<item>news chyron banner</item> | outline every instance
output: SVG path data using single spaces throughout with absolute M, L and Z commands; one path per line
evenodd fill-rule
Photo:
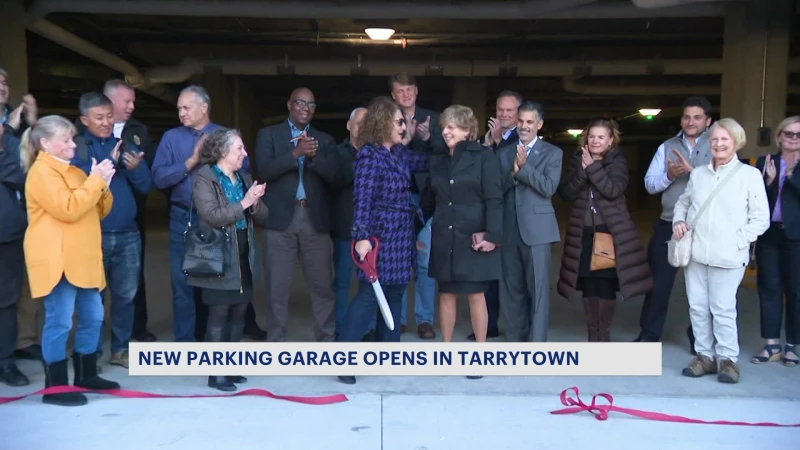
M 129 374 L 133 376 L 337 376 L 341 375 L 364 376 L 461 376 L 472 375 L 495 376 L 660 376 L 662 372 L 662 343 L 428 343 L 414 342 L 392 343 L 304 343 L 265 343 L 253 342 L 231 343 L 148 343 L 130 342 Z

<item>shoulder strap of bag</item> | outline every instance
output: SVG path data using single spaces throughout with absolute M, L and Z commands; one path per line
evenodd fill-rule
M 707 207 L 711 202 L 716 195 L 721 189 L 738 171 L 745 164 L 740 162 L 738 166 L 723 180 L 717 186 L 712 192 L 700 208 L 691 225 L 693 229 L 700 217 Z

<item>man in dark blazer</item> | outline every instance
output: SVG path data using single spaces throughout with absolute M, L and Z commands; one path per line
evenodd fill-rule
M 341 335 L 350 299 L 350 293 L 354 270 L 351 245 L 351 231 L 353 220 L 353 194 L 355 159 L 359 149 L 356 146 L 360 127 L 366 116 L 367 109 L 363 107 L 358 107 L 351 112 L 347 125 L 349 136 L 336 147 L 339 169 L 337 182 L 334 186 L 333 197 L 331 238 L 333 242 L 333 262 L 334 272 L 333 287 L 336 300 L 335 312 L 336 316 L 336 334 Z M 377 316 L 373 316 L 369 329 L 364 331 L 365 333 L 375 328 Z
M 408 126 L 416 125 L 416 129 L 408 147 L 415 151 L 430 154 L 436 149 L 446 149 L 439 123 L 439 113 L 418 106 L 416 102 L 418 94 L 418 87 L 414 76 L 407 73 L 398 73 L 389 77 L 389 86 L 392 97 L 400 106 Z M 430 256 L 431 222 L 427 222 L 418 236 L 418 240 L 424 244 L 424 248 L 417 251 L 417 273 L 415 279 L 415 297 L 414 308 L 418 336 L 423 339 L 432 339 L 436 337 L 433 325 L 436 284 L 435 280 L 428 276 L 428 267 Z M 429 176 L 428 172 L 412 173 L 415 183 L 412 183 L 412 202 L 419 206 L 420 194 L 424 188 Z M 403 331 L 406 326 L 407 294 L 403 298 L 401 309 L 401 324 Z
M 337 182 L 338 170 L 335 141 L 331 136 L 310 126 L 317 105 L 313 94 L 308 88 L 299 88 L 293 91 L 287 104 L 289 115 L 288 121 L 260 129 L 257 136 L 255 154 L 257 179 L 268 184 L 264 199 L 270 211 L 262 238 L 267 295 L 266 319 L 267 341 L 282 342 L 286 340 L 289 300 L 295 260 L 298 256 L 310 291 L 316 341 L 333 341 L 335 337 L 334 295 L 332 289 L 332 260 L 330 236 L 331 224 L 330 206 L 332 185 Z
M 517 129 L 520 141 L 515 144 L 510 143 L 497 150 L 502 176 L 502 188 L 504 192 L 504 241 L 501 247 L 503 279 L 500 285 L 500 305 L 507 324 L 506 336 L 509 342 L 547 342 L 549 323 L 551 244 L 561 240 L 552 200 L 560 181 L 563 153 L 561 149 L 539 139 L 537 135 L 543 124 L 542 106 L 534 102 L 526 101 L 520 106 Z
M 487 127 L 487 133 L 479 140 L 481 144 L 495 152 L 509 143 L 516 145 L 519 139 L 516 129 L 518 120 L 518 109 L 523 99 L 516 91 L 504 90 L 497 96 L 495 117 L 488 118 Z M 499 337 L 499 318 L 500 314 L 499 293 L 499 279 L 489 283 L 489 287 L 485 294 L 488 315 L 487 338 Z M 474 341 L 476 336 L 472 332 L 467 338 Z

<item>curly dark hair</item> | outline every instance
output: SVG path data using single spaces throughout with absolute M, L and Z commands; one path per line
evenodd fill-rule
M 393 130 L 393 123 L 395 114 L 400 108 L 398 104 L 391 98 L 387 96 L 382 96 L 374 99 L 367 105 L 367 112 L 358 134 L 358 149 L 368 144 L 380 146 L 389 138 Z
M 200 164 L 207 164 L 211 165 L 215 164 L 221 159 L 227 155 L 235 137 L 241 138 L 240 132 L 235 129 L 218 129 L 209 134 L 206 139 L 200 152 L 199 158 Z

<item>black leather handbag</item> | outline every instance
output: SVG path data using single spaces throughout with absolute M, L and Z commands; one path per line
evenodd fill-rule
M 201 278 L 222 277 L 228 265 L 227 257 L 228 253 L 227 248 L 231 240 L 225 229 L 192 224 L 190 212 L 190 218 L 184 233 L 184 242 L 185 246 L 181 269 L 183 273 L 189 276 Z

